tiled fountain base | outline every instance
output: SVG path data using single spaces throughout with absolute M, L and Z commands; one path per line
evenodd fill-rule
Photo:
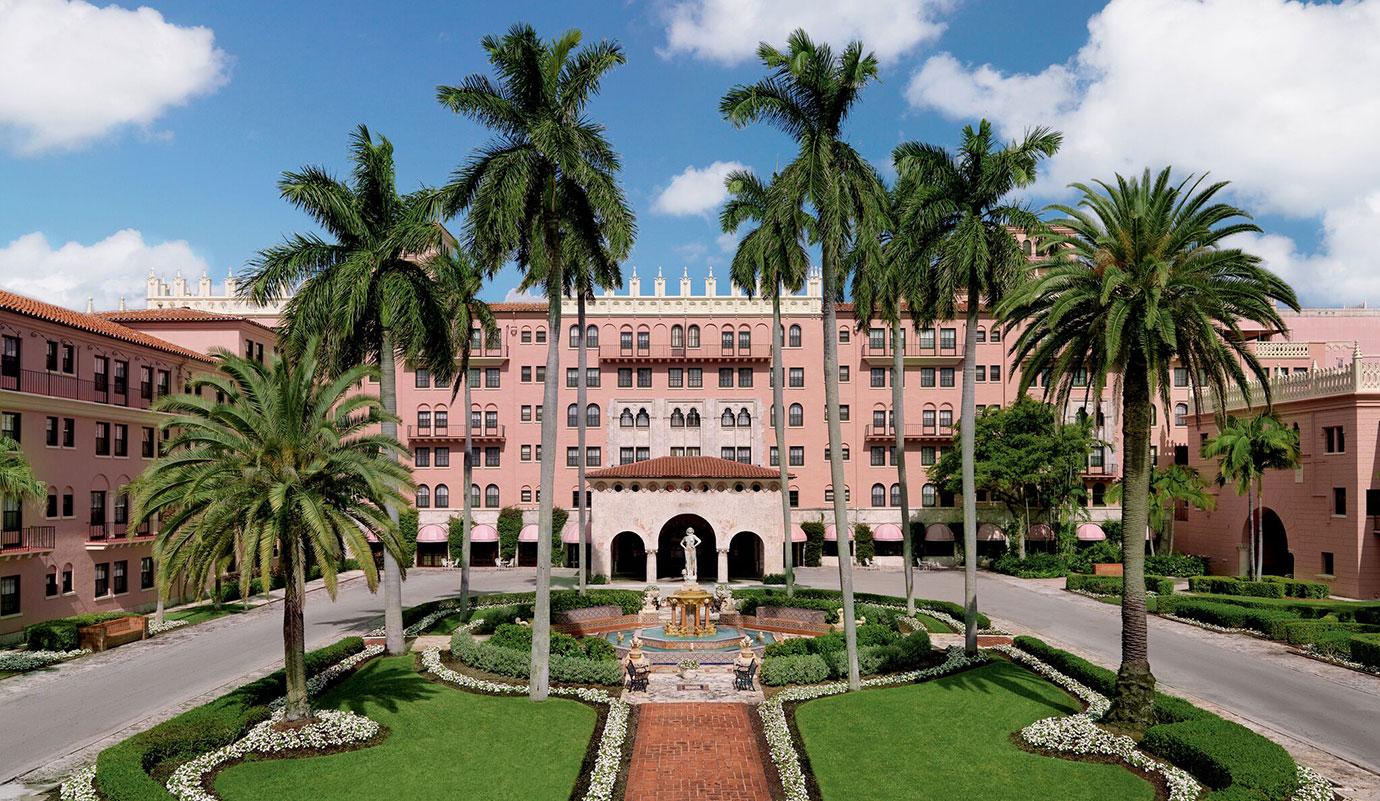
M 759 704 L 764 700 L 761 690 L 743 691 L 734 689 L 732 668 L 728 666 L 705 666 L 684 678 L 676 672 L 662 668 L 653 670 L 649 677 L 648 690 L 644 692 L 633 692 L 625 689 L 621 697 L 624 701 L 634 704 L 654 704 L 684 702 Z

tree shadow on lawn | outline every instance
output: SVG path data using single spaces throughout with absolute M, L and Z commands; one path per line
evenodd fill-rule
M 935 680 L 935 686 L 945 692 L 955 692 L 980 693 L 986 695 L 1014 694 L 1041 706 L 1048 708 L 1051 714 L 1069 715 L 1083 710 L 1083 704 L 1057 685 L 1019 665 L 1005 660 L 994 660 L 990 664 L 1006 664 L 1016 668 L 1020 673 L 1001 672 L 977 669 L 964 671 Z M 1038 689 L 1047 686 L 1055 687 L 1068 703 L 1062 705 Z
M 421 678 L 412 667 L 411 660 L 379 660 L 375 659 L 363 666 L 353 675 L 327 693 L 313 706 L 317 708 L 337 708 L 368 716 L 371 707 L 396 714 L 402 705 L 426 700 L 439 694 L 443 689 Z

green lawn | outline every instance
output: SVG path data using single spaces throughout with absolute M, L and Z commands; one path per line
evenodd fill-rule
M 488 801 L 566 801 L 571 794 L 596 722 L 596 710 L 578 702 L 559 698 L 533 705 L 524 698 L 477 695 L 430 682 L 415 672 L 411 655 L 376 660 L 320 699 L 317 706 L 343 708 L 365 714 L 392 730 L 386 741 L 376 746 L 355 751 L 303 759 L 246 761 L 219 774 L 214 786 L 224 801 L 256 801 L 297 798 L 318 801 L 354 801 L 377 793 L 393 799 L 484 799 Z
M 188 624 L 193 625 L 224 616 L 243 612 L 246 608 L 238 602 L 223 603 L 218 610 L 210 603 L 178 610 L 166 612 L 164 617 L 169 620 L 186 620 Z
M 936 619 L 924 614 L 917 614 L 917 618 L 924 626 L 927 632 L 934 633 L 952 633 L 953 629 L 946 624 Z
M 1118 765 L 1078 762 L 1026 752 L 1012 743 L 1011 734 L 1039 718 L 1078 711 L 1080 705 L 1060 689 L 1021 667 L 1001 660 L 979 668 L 933 681 L 887 689 L 871 690 L 814 700 L 797 707 L 796 720 L 824 801 L 949 801 L 956 798 L 990 801 L 1086 801 L 1155 799 L 1153 785 Z

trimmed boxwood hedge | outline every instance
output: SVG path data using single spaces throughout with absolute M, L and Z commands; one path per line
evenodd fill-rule
M 24 629 L 25 644 L 29 650 L 42 650 L 67 651 L 79 648 L 79 629 L 85 626 L 126 617 L 139 617 L 140 615 L 126 611 L 117 612 L 90 613 L 48 620 L 30 625 Z
M 555 590 L 550 593 L 551 611 L 553 615 L 570 610 L 595 606 L 619 606 L 625 615 L 636 614 L 643 607 L 643 596 L 641 591 L 635 590 L 605 589 L 589 589 L 583 597 L 575 590 Z M 536 595 L 532 592 L 508 592 L 506 593 L 489 593 L 477 598 L 475 602 L 487 605 L 496 604 L 533 604 Z
M 178 763 L 229 744 L 242 736 L 249 728 L 270 716 L 269 703 L 285 693 L 285 675 L 281 670 L 241 687 L 213 701 L 187 711 L 102 751 L 97 758 L 95 784 L 108 801 L 171 801 L 173 797 L 160 782 L 149 775 L 165 763 Z M 312 676 L 364 648 L 360 637 L 349 637 L 332 645 L 306 654 L 307 675 Z
M 1380 633 L 1364 633 L 1353 635 L 1350 639 L 1351 659 L 1373 668 L 1380 668 Z
M 772 686 L 817 683 L 830 677 L 841 678 L 847 675 L 847 655 L 842 633 L 835 633 L 813 638 L 794 638 L 768 646 L 764 653 L 762 672 L 762 683 Z M 882 626 L 869 624 L 858 628 L 859 672 L 863 675 L 899 672 L 918 668 L 934 657 L 928 633 L 922 630 L 903 636 Z
M 1224 576 L 1196 576 L 1189 579 L 1190 591 L 1203 593 L 1252 597 L 1277 598 L 1326 599 L 1331 589 L 1326 583 L 1302 581 L 1278 576 L 1264 576 L 1259 582 Z
M 1156 723 L 1146 730 L 1140 744 L 1142 749 L 1188 771 L 1213 790 L 1213 801 L 1285 801 L 1297 787 L 1297 765 L 1281 746 L 1241 725 L 1226 720 L 1183 699 L 1157 693 L 1154 704 Z M 1022 636 L 1014 639 L 1017 647 L 1039 658 L 1067 675 L 1105 695 L 1112 695 L 1116 673 L 1032 637 Z
M 762 667 L 761 680 L 764 685 L 773 686 L 781 686 L 791 684 L 813 684 L 825 681 L 830 676 L 830 666 L 820 654 L 808 654 L 785 655 L 764 659 Z
M 1159 600 L 1157 611 L 1174 615 L 1221 627 L 1249 629 L 1260 632 L 1272 639 L 1283 640 L 1288 625 L 1300 619 L 1297 613 L 1287 608 L 1257 608 L 1218 602 L 1210 599 L 1178 596 Z
M 826 612 L 826 622 L 837 623 L 841 599 L 841 591 L 816 588 L 797 587 L 794 596 L 788 598 L 784 591 L 772 589 L 733 589 L 740 613 L 752 614 L 759 605 L 780 606 L 821 610 Z M 865 605 L 905 606 L 905 598 L 881 594 L 854 592 L 855 611 L 863 614 Z M 927 608 L 944 613 L 961 621 L 965 613 L 962 605 L 942 600 L 915 598 L 915 604 L 918 609 Z M 979 628 L 990 628 L 990 619 L 980 611 L 977 616 Z
M 1123 588 L 1123 577 L 1070 573 L 1066 578 L 1066 589 L 1083 591 L 1103 595 L 1120 595 Z M 1174 579 L 1155 575 L 1145 575 L 1146 589 L 1161 596 L 1171 595 L 1174 590 Z
M 491 673 L 525 679 L 530 676 L 530 639 L 526 650 L 478 641 L 466 632 L 458 630 L 451 638 L 451 652 L 462 664 Z M 622 683 L 623 665 L 617 658 L 591 658 L 554 653 L 555 636 L 553 633 L 553 650 L 549 664 L 549 678 L 554 681 L 573 684 L 617 685 Z

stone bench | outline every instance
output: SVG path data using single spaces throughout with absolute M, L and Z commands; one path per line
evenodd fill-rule
M 78 631 L 80 648 L 98 652 L 147 638 L 147 617 L 136 615 L 111 620 L 82 627 Z

